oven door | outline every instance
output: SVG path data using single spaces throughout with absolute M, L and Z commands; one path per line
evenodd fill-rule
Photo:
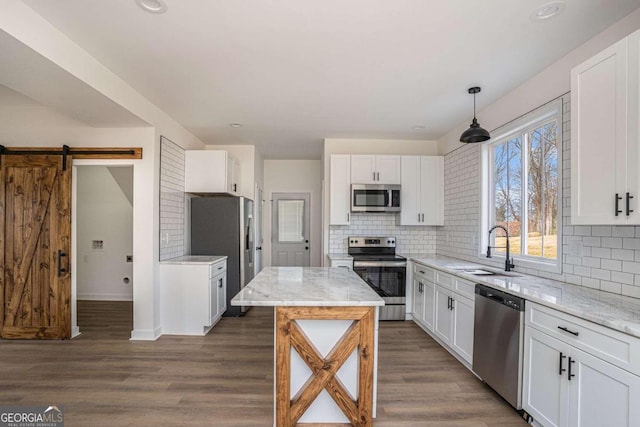
M 387 263 L 375 261 L 354 261 L 353 271 L 359 275 L 365 282 L 383 298 L 406 298 L 406 264 L 403 262 L 389 262 Z

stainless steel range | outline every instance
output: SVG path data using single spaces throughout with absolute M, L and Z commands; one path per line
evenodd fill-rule
M 396 242 L 395 237 L 372 237 L 354 236 L 349 238 L 348 252 L 353 258 L 353 270 L 373 289 L 384 299 L 386 305 L 380 308 L 380 320 L 404 320 L 406 312 L 406 258 L 396 255 Z

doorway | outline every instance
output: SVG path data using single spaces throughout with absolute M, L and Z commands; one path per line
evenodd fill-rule
M 272 266 L 289 266 L 306 267 L 310 266 L 309 236 L 310 232 L 310 193 L 272 193 L 272 231 L 271 236 Z
M 75 291 L 72 296 L 75 307 L 74 332 L 74 336 L 80 333 L 93 335 L 107 333 L 113 337 L 129 338 L 133 324 L 133 166 L 118 164 L 91 164 L 89 165 L 74 165 L 73 206 L 73 252 L 75 261 L 72 287 Z

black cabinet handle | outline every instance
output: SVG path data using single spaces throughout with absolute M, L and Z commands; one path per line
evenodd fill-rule
M 628 191 L 626 194 L 626 216 L 628 216 L 634 211 L 630 209 L 630 199 L 633 199 L 633 195 L 632 197 Z
M 66 269 L 62 268 L 62 257 L 66 257 L 66 253 L 62 252 L 62 250 L 58 250 L 57 253 L 57 265 L 58 263 L 57 269 L 57 273 L 59 277 L 63 275 L 66 271 Z
M 452 308 L 452 299 L 449 295 L 448 300 L 448 309 L 451 310 Z
M 455 308 L 454 303 L 455 301 L 452 297 L 451 300 L 451 310 L 453 311 Z
M 576 362 L 570 357 L 569 356 L 568 375 L 568 380 L 571 380 L 571 378 L 577 376 L 574 374 L 572 374 L 572 365 Z
M 579 332 L 576 332 L 572 331 L 565 327 L 558 326 L 558 330 L 559 329 L 566 332 L 571 334 L 575 336 L 579 336 Z
M 561 351 L 559 354 L 559 375 L 561 376 L 564 371 L 566 371 L 566 368 L 563 368 L 563 359 L 564 359 L 568 356 L 563 355 L 563 354 Z
M 623 199 L 621 198 L 617 192 L 615 195 L 615 216 L 618 216 L 619 213 L 622 213 L 622 210 L 619 209 L 619 200 Z

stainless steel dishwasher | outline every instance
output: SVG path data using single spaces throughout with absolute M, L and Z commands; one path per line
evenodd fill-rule
M 518 411 L 522 408 L 523 345 L 524 305 L 525 300 L 495 289 L 476 283 L 475 292 L 475 312 L 473 362 L 473 371 Z

